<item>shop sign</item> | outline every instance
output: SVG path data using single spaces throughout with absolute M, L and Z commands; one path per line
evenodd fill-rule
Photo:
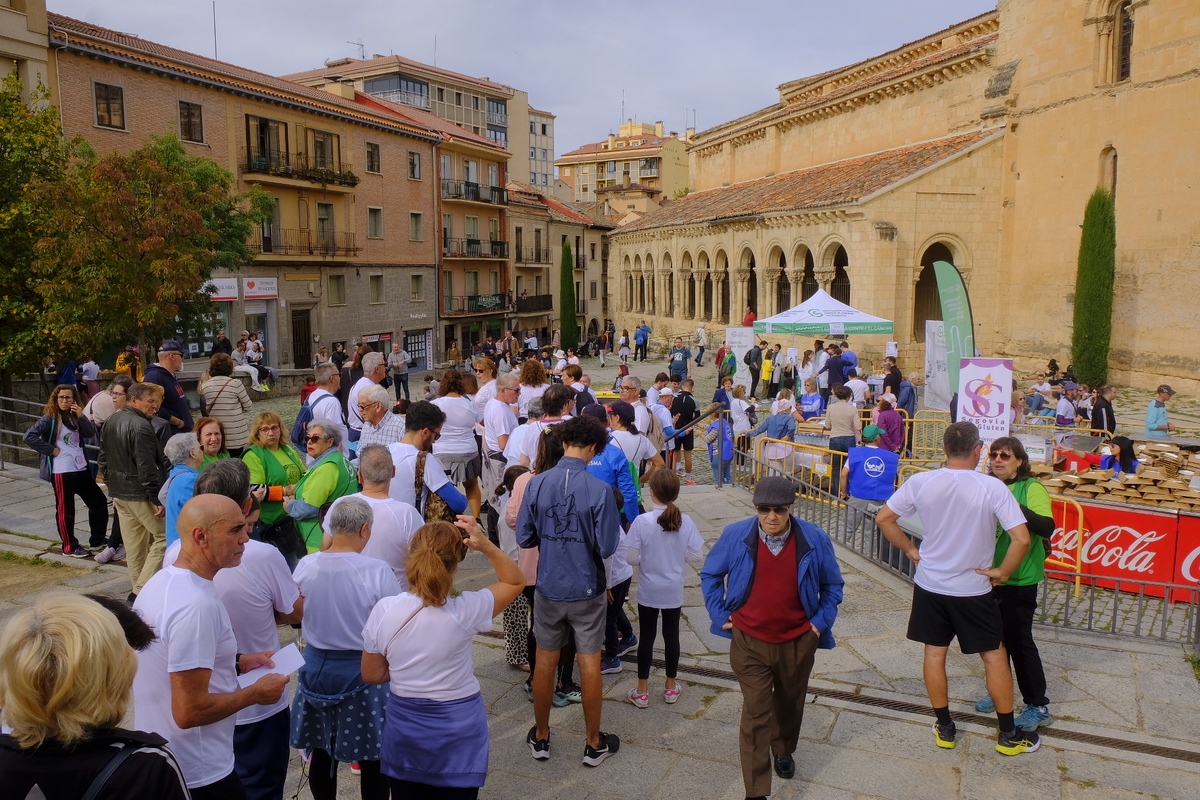
M 278 279 L 274 277 L 268 278 L 243 278 L 243 297 L 248 300 L 255 299 L 274 299 L 278 297 Z
M 212 278 L 204 285 L 204 290 L 208 292 L 211 300 L 216 301 L 236 301 L 238 298 L 238 286 L 236 278 Z

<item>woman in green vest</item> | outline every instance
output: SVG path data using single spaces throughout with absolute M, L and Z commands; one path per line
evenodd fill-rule
M 289 496 L 306 471 L 304 457 L 287 443 L 282 418 L 273 412 L 262 412 L 256 415 L 251 425 L 249 443 L 241 458 L 249 469 L 252 486 L 256 489 L 266 489 L 266 495 L 261 502 L 261 512 L 260 521 L 264 527 L 272 525 L 287 514 L 284 508 L 285 491 Z
M 1001 610 L 1004 642 L 1025 706 L 1015 720 L 1019 728 L 1030 730 L 1053 724 L 1054 720 L 1048 710 L 1047 683 L 1039 652 L 1033 638 L 1032 628 L 1039 587 L 1044 575 L 1044 563 L 1055 526 L 1050 497 L 1044 486 L 1032 476 L 1029 459 L 1021 441 L 1013 437 L 1000 437 L 990 445 L 988 459 L 989 471 L 1008 486 L 1024 512 L 1030 535 L 1030 547 L 1024 558 L 1007 582 L 992 589 Z M 1008 533 L 998 526 L 996 547 L 993 566 L 1000 566 L 1011 542 Z M 994 705 L 989 694 L 974 705 L 980 713 L 993 713 Z
M 294 519 L 301 536 L 305 541 L 309 553 L 316 552 L 320 547 L 323 535 L 319 519 L 320 507 L 339 498 L 357 493 L 358 487 L 355 471 L 340 452 L 341 432 L 336 423 L 327 419 L 315 419 L 307 425 L 306 448 L 314 463 L 295 486 L 293 496 L 286 504 L 287 513 Z

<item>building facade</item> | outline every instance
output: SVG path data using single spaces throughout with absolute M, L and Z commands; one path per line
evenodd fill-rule
M 250 243 L 256 259 L 239 274 L 217 273 L 212 284 L 224 327 L 233 334 L 242 329 L 262 332 L 269 363 L 283 368 L 308 368 L 319 348 L 363 340 L 381 349 L 399 338 L 422 367 L 433 363 L 437 304 L 438 224 L 435 146 L 441 138 L 431 130 L 330 92 L 312 89 L 54 14 L 49 17 L 51 41 L 58 53 L 64 133 L 84 136 L 98 151 L 134 149 L 146 143 L 151 135 L 176 134 L 190 154 L 210 158 L 237 175 L 239 192 L 258 184 L 275 198 L 275 218 L 257 229 Z M 186 332 L 192 356 L 207 353 L 212 331 Z
M 919 367 L 924 353 L 924 322 L 941 316 L 931 262 L 949 260 L 963 272 L 972 296 L 977 348 L 984 354 L 1016 358 L 1019 371 L 1069 356 L 1075 270 L 1084 205 L 1097 186 L 1116 191 L 1117 273 L 1110 375 L 1118 383 L 1152 386 L 1165 379 L 1197 392 L 1200 361 L 1173 332 L 1200 294 L 1200 218 L 1186 188 L 1200 180 L 1200 145 L 1191 133 L 1200 99 L 1200 9 L 1186 0 L 1001 0 L 997 9 L 858 64 L 782 85 L 778 104 L 705 131 L 689 147 L 692 193 L 622 225 L 611 237 L 618 293 L 618 328 L 655 314 L 658 340 L 694 330 L 698 322 L 739 325 L 747 305 L 761 318 L 805 299 L 819 287 L 869 313 L 893 320 L 904 368 Z M 854 345 L 870 362 L 881 359 L 885 343 L 868 336 Z
M 620 125 L 617 134 L 611 134 L 603 141 L 585 145 L 558 158 L 554 163 L 559 169 L 559 178 L 570 187 L 575 203 L 593 203 L 599 198 L 598 191 L 606 188 L 634 184 L 670 197 L 689 187 L 687 144 L 693 133 L 690 128 L 682 139 L 674 131 L 664 132 L 663 122 L 652 124 L 629 122 Z
M 555 116 L 548 112 L 540 111 L 529 108 L 529 171 L 528 178 L 525 182 L 543 192 L 551 191 L 555 181 L 554 122 Z M 519 154 L 519 150 L 512 151 Z
M 520 156 L 533 147 L 546 148 L 553 160 L 553 115 L 531 110 L 527 92 L 483 78 L 476 78 L 397 56 L 376 55 L 370 59 L 341 58 L 328 61 L 322 68 L 289 75 L 284 78 L 309 86 L 320 87 L 330 83 L 348 83 L 359 91 L 435 115 Z M 539 164 L 536 169 L 532 155 L 528 162 L 522 157 L 513 159 L 509 166 L 511 179 L 531 184 L 531 174 L 546 174 Z M 536 119 L 536 129 L 530 125 Z
M 55 102 L 56 74 L 53 70 L 53 63 L 48 56 L 48 26 L 45 0 L 0 0 L 0 78 L 14 73 L 23 84 L 27 93 L 40 84 L 51 94 L 51 102 Z

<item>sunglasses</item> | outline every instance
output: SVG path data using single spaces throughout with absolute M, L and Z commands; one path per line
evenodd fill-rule
M 1010 460 L 1014 458 L 1014 454 L 1007 452 L 993 452 L 989 454 L 989 458 L 995 460 L 993 459 L 998 459 L 1004 461 Z
M 317 443 L 324 440 L 326 437 L 319 435 L 309 435 L 311 436 L 306 436 L 304 440 L 308 443 Z
M 758 514 L 766 516 L 774 513 L 781 516 L 790 514 L 790 506 L 756 506 Z

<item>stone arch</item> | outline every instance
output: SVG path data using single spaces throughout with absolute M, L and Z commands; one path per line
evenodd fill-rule
M 921 251 L 920 268 L 914 285 L 912 338 L 914 342 L 922 343 L 926 342 L 925 329 L 927 321 L 943 319 L 935 271 L 932 265 L 936 261 L 946 261 L 957 266 L 953 250 L 945 241 L 935 241 L 930 243 Z
M 816 262 L 812 249 L 805 243 L 801 242 L 796 244 L 793 250 L 792 279 L 797 286 L 793 293 L 794 303 L 804 302 L 811 297 L 820 287 L 816 273 Z
M 686 249 L 681 256 L 680 270 L 682 295 L 680 304 L 681 316 L 688 319 L 696 319 L 696 283 L 692 255 Z
M 714 266 L 712 270 L 714 278 L 714 304 L 712 320 L 727 323 L 730 315 L 730 276 L 728 255 L 723 248 L 719 248 L 714 257 Z
M 847 250 L 841 243 L 831 247 L 826 251 L 830 258 L 828 266 L 833 275 L 830 285 L 829 294 L 835 299 L 850 306 L 851 302 L 851 283 L 848 271 L 850 264 Z
M 642 310 L 647 313 L 653 315 L 656 313 L 656 300 L 657 296 L 656 285 L 656 276 L 654 264 L 654 257 L 650 254 L 646 254 L 644 262 L 643 274 L 646 282 L 647 288 Z
M 673 260 L 670 252 L 664 251 L 661 255 L 659 261 L 661 270 L 665 276 L 665 288 L 660 306 L 664 315 L 670 317 L 675 317 L 675 299 L 676 283 L 673 268 Z
M 599 336 L 599 321 L 593 317 L 588 324 L 587 333 L 589 338 Z
M 793 305 L 791 280 L 788 271 L 788 264 L 787 257 L 782 247 L 775 243 L 768 248 L 766 278 L 772 281 L 772 285 L 767 287 L 767 291 L 774 294 L 774 302 L 773 313 L 779 313 L 788 309 Z
M 1115 203 L 1118 175 L 1118 152 L 1111 144 L 1102 149 L 1099 159 L 1099 173 L 1098 186 L 1108 190 L 1112 195 Z
M 765 304 L 761 302 L 759 291 L 759 266 L 756 255 L 752 247 L 748 244 L 743 244 L 740 251 L 738 262 L 738 280 L 743 275 L 747 275 L 746 294 L 746 302 L 761 316 L 765 316 L 759 312 L 765 311 Z
M 627 312 L 633 312 L 634 282 L 632 268 L 632 260 L 628 254 L 623 256 L 621 272 L 623 280 L 622 282 L 624 293 L 622 308 Z
M 636 299 L 634 305 L 634 309 L 639 312 L 644 312 L 645 308 L 646 288 L 641 256 L 639 253 L 634 258 L 634 279 L 636 287 Z

